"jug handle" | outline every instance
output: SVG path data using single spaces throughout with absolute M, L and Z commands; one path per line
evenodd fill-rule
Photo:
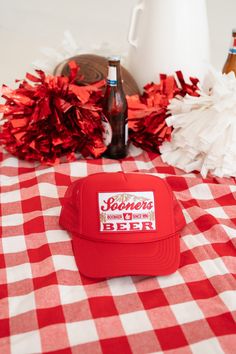
M 136 40 L 134 39 L 133 38 L 136 25 L 137 16 L 138 12 L 143 10 L 144 8 L 144 6 L 142 2 L 134 7 L 131 19 L 131 21 L 128 36 L 128 41 L 132 46 L 137 47 L 137 38 Z

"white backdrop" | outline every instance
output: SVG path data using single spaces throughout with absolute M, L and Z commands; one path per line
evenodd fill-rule
M 60 44 L 63 38 L 63 33 L 67 28 L 71 32 L 77 43 L 84 49 L 90 51 L 92 47 L 99 46 L 105 42 L 112 47 L 118 52 L 126 51 L 128 47 L 127 36 L 132 9 L 138 0 L 33 0 L 0 0 L 0 41 L 1 45 L 0 64 L 0 84 L 4 83 L 11 84 L 15 78 L 22 78 L 25 72 L 31 69 L 31 63 L 42 56 L 40 51 L 40 47 L 52 47 L 57 48 Z M 230 41 L 231 32 L 232 28 L 236 27 L 236 0 L 207 0 L 210 35 L 211 51 L 211 62 L 217 69 L 221 69 L 226 57 Z

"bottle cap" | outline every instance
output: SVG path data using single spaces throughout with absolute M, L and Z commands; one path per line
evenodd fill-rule
M 108 61 L 120 61 L 121 59 L 122 58 L 118 55 L 112 55 L 114 56 L 109 56 L 108 59 Z

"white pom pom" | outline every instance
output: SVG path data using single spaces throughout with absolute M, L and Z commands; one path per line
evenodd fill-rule
M 216 176 L 223 177 L 236 176 L 236 79 L 234 73 L 222 74 L 211 69 L 199 93 L 200 97 L 194 97 L 187 95 L 183 98 L 174 98 L 170 103 L 168 109 L 172 115 L 167 118 L 167 125 L 174 127 L 171 142 L 164 142 L 160 149 L 163 161 L 189 172 L 197 170 L 205 177 L 210 173 Z

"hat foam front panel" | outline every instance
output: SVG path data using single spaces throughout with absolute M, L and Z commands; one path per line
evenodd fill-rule
M 128 242 L 146 242 L 154 240 L 158 237 L 162 238 L 175 232 L 173 217 L 172 197 L 168 189 L 162 180 L 156 181 L 156 177 L 147 175 L 149 181 L 140 182 L 140 176 L 135 174 L 130 174 L 128 179 L 124 179 L 123 174 L 117 173 L 114 181 L 104 174 L 98 184 L 93 182 L 92 175 L 82 184 L 80 194 L 80 201 L 81 223 L 82 225 L 81 234 L 89 237 L 101 239 L 105 241 L 112 242 L 112 240 Z M 120 234 L 129 234 L 128 239 L 126 239 Z M 145 232 L 146 237 L 142 236 Z

